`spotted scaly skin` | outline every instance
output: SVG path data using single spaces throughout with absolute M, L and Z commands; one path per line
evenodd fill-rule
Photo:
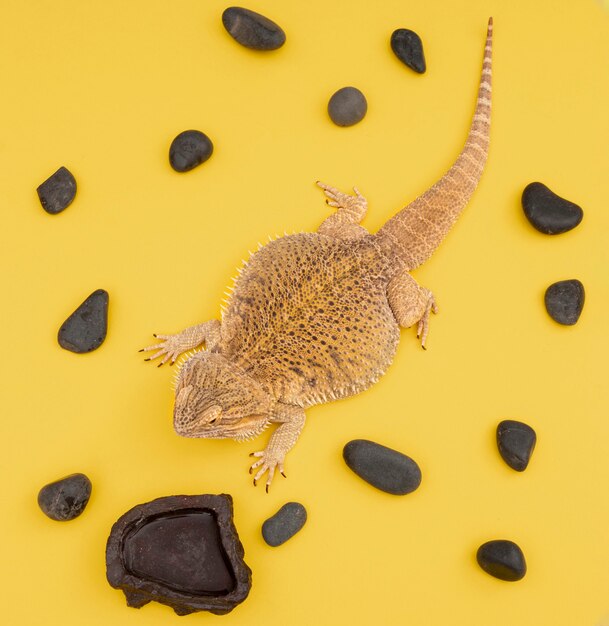
M 276 427 L 265 450 L 253 454 L 254 485 L 267 473 L 267 492 L 276 470 L 284 475 L 284 459 L 304 427 L 306 407 L 358 394 L 371 386 L 384 374 L 395 356 L 401 328 L 415 325 L 424 348 L 430 313 L 437 311 L 432 293 L 417 283 L 409 273 L 431 256 L 462 212 L 480 180 L 488 154 L 490 121 L 492 17 L 488 25 L 485 52 L 476 108 L 467 141 L 455 164 L 436 184 L 392 218 L 374 236 L 359 224 L 367 211 L 367 201 L 357 190 L 353 196 L 319 182 L 329 205 L 337 209 L 314 233 L 300 233 L 273 240 L 253 255 L 241 271 L 221 320 L 213 320 L 191 327 L 176 335 L 157 335 L 161 342 L 143 349 L 154 353 L 146 360 L 161 358 L 160 365 L 175 362 L 179 355 L 202 345 L 206 347 L 182 360 L 175 383 L 174 428 L 184 437 L 250 439 L 274 423 Z

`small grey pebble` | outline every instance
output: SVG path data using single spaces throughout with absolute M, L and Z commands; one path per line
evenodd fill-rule
M 275 514 L 264 522 L 262 526 L 262 535 L 266 543 L 271 546 L 276 547 L 284 543 L 302 529 L 307 519 L 307 513 L 305 507 L 301 504 L 297 502 L 289 502 L 281 507 Z
M 222 13 L 222 22 L 228 33 L 239 43 L 247 48 L 264 51 L 277 49 L 285 43 L 286 39 L 285 33 L 276 23 L 264 16 L 248 9 L 237 7 L 229 7 Z
M 79 516 L 84 510 L 90 498 L 92 487 L 91 482 L 87 476 L 81 473 L 75 473 L 46 485 L 41 489 L 38 495 L 38 503 L 42 511 L 50 518 L 57 521 L 69 521 Z
M 390 42 L 393 51 L 397 57 L 401 61 L 416 72 L 421 74 L 426 71 L 426 65 L 421 38 L 412 30 L 402 28 L 393 31 Z
M 69 170 L 62 166 L 51 176 L 38 187 L 37 191 L 42 207 L 50 214 L 56 214 L 61 212 L 71 204 L 75 197 L 77 187 L 75 178 Z
M 62 348 L 77 353 L 83 353 L 90 352 L 98 348 L 106 338 L 108 321 L 109 294 L 104 290 L 100 289 L 94 292 L 67 318 L 58 331 L 58 342 Z
M 367 113 L 367 102 L 365 96 L 358 88 L 348 86 L 340 89 L 333 94 L 328 103 L 328 113 L 333 122 L 339 126 L 351 126 L 361 121 Z
M 554 283 L 547 288 L 544 297 L 545 306 L 548 313 L 555 321 L 563 325 L 572 325 L 576 324 L 582 312 L 585 300 L 585 292 L 583 284 L 578 279 L 571 279 Z
M 357 475 L 378 489 L 394 495 L 405 495 L 417 489 L 421 482 L 421 470 L 415 461 L 409 457 L 397 451 L 374 442 L 362 439 L 349 441 L 343 449 L 343 456 L 346 463 Z
M 496 434 L 498 448 L 501 456 L 510 467 L 518 471 L 524 471 L 527 467 L 536 444 L 536 434 L 533 428 L 523 422 L 512 420 L 503 420 L 498 424 Z
M 523 553 L 519 546 L 513 542 L 508 540 L 492 540 L 481 545 L 477 552 L 477 559 L 478 563 L 483 570 L 489 574 L 499 579 L 507 581 L 517 581 L 521 579 L 525 576 L 527 569 L 525 558 Z
M 177 135 L 171 144 L 169 152 L 169 160 L 171 165 L 174 170 L 181 173 L 189 171 L 206 161 L 210 158 L 213 152 L 213 145 L 209 137 L 200 131 L 196 130 L 187 130 Z
M 522 196 L 522 206 L 525 214 L 530 223 L 538 230 L 543 233 L 552 235 L 564 233 L 576 227 L 583 220 L 583 210 L 577 205 L 557 195 L 541 182 L 532 182 L 524 190 Z

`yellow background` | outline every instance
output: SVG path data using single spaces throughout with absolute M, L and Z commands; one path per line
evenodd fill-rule
M 276 20 L 288 34 L 286 46 L 267 55 L 246 50 L 229 37 L 220 23 L 225 1 L 3 1 L 0 24 L 0 253 L 2 257 L 2 547 L 0 623 L 14 625 L 159 625 L 180 621 L 168 607 L 151 604 L 137 612 L 105 580 L 104 545 L 113 522 L 132 506 L 163 495 L 228 492 L 234 496 L 237 525 L 255 581 L 249 599 L 226 617 L 197 614 L 184 622 L 237 624 L 388 624 L 488 626 L 596 626 L 609 624 L 609 427 L 607 378 L 609 283 L 609 186 L 607 144 L 609 133 L 609 10 L 594 0 L 322 1 L 257 0 L 247 6 Z M 171 370 L 144 363 L 137 349 L 152 342 L 152 332 L 169 333 L 218 315 L 223 292 L 241 259 L 271 234 L 315 229 L 329 213 L 315 179 L 347 189 L 357 184 L 371 206 L 364 224 L 373 231 L 445 172 L 463 144 L 472 115 L 488 16 L 495 19 L 493 115 L 490 158 L 480 186 L 455 230 L 415 278 L 435 292 L 441 313 L 432 320 L 427 352 L 420 349 L 412 331 L 404 331 L 395 364 L 375 387 L 358 397 L 309 410 L 305 431 L 268 496 L 250 483 L 248 453 L 264 445 L 181 439 L 172 430 Z M 343 444 L 363 436 L 410 454 L 422 467 L 423 483 L 416 493 L 398 498 L 376 491 L 351 473 L 341 458 Z M 66 317 L 97 287 L 111 293 L 107 341 L 94 354 L 76 355 L 59 348 L 55 333 Z M 580 227 L 556 238 L 540 234 L 527 223 L 519 204 L 523 187 L 536 179 L 585 208 Z M 93 496 L 83 516 L 69 523 L 50 522 L 38 509 L 35 497 L 41 485 L 78 470 L 93 479 Z M 504 583 L 481 572 L 474 559 L 477 546 L 490 538 L 511 538 L 523 548 L 530 571 L 520 583 Z M 502 463 L 494 442 L 495 425 L 503 418 L 523 419 L 537 429 L 538 445 L 528 470 L 520 475 Z M 544 312 L 543 292 L 551 282 L 578 277 L 586 287 L 587 303 L 576 327 L 560 327 Z M 166 156 L 173 136 L 192 127 L 210 135 L 216 151 L 207 163 L 186 175 L 173 172 Z M 290 499 L 304 503 L 310 517 L 302 533 L 274 550 L 260 539 L 261 522 Z M 73 172 L 79 185 L 75 203 L 59 216 L 45 214 L 34 189 L 62 164 Z M 359 87 L 368 99 L 369 111 L 361 125 L 338 129 L 326 116 L 329 95 L 346 84 Z M 402 65 L 389 50 L 389 34 L 398 27 L 413 28 L 423 39 L 429 71 L 421 77 Z

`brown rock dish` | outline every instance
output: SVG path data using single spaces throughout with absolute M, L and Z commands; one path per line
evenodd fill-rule
M 124 590 L 128 606 L 140 608 L 152 600 L 171 606 L 178 615 L 184 615 L 197 611 L 209 611 L 216 614 L 226 614 L 246 598 L 251 588 L 251 571 L 244 561 L 244 551 L 232 519 L 233 511 L 231 495 L 171 496 L 159 498 L 149 503 L 136 506 L 122 516 L 114 525 L 108 540 L 106 552 L 107 578 L 111 586 Z

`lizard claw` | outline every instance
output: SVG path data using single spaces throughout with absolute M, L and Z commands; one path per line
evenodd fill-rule
M 425 345 L 429 330 L 429 320 L 431 311 L 435 314 L 439 312 L 433 296 L 430 291 L 428 303 L 422 316 L 418 323 L 417 330 L 417 339 L 421 339 L 421 347 L 426 350 L 426 345 Z
M 326 196 L 326 203 L 335 208 L 351 211 L 360 214 L 365 214 L 367 207 L 367 201 L 355 186 L 354 191 L 356 195 L 347 194 L 342 192 L 336 188 L 318 181 L 316 183 L 324 192 Z
M 250 456 L 259 457 L 252 465 L 249 470 L 250 474 L 255 470 L 258 470 L 255 475 L 253 481 L 255 487 L 259 481 L 267 471 L 268 473 L 265 489 L 268 494 L 274 476 L 277 469 L 285 478 L 283 463 L 284 455 L 280 455 L 266 450 L 249 454 Z
M 158 368 L 169 361 L 172 366 L 177 359 L 187 348 L 185 348 L 181 341 L 180 335 L 167 335 L 153 334 L 154 337 L 163 340 L 159 343 L 148 346 L 140 350 L 140 352 L 149 352 L 156 351 L 156 352 L 144 360 L 147 361 L 162 357 L 162 361 L 159 363 Z

